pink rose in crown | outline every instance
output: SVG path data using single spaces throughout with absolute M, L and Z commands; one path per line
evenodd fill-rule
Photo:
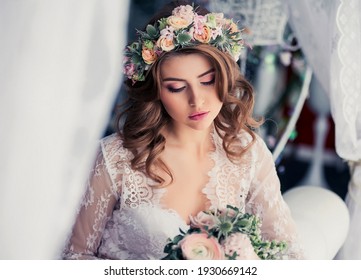
M 182 5 L 178 7 L 177 7 L 172 11 L 172 15 L 173 15 L 180 18 L 185 19 L 185 20 L 190 23 L 188 24 L 192 23 L 193 19 L 195 14 L 192 6 L 190 5 Z
M 209 237 L 206 233 L 199 233 L 187 235 L 181 240 L 179 244 L 181 248 L 184 259 L 191 260 L 219 260 L 224 259 L 223 254 L 222 248 L 219 244 L 217 239 L 213 237 Z
M 127 65 L 124 68 L 124 73 L 127 77 L 131 78 L 135 72 L 135 64 L 131 63 Z

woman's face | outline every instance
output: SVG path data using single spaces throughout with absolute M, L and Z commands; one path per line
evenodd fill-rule
M 203 130 L 209 128 L 220 111 L 222 104 L 216 91 L 215 80 L 215 73 L 209 60 L 200 54 L 187 54 L 169 58 L 163 62 L 160 69 L 161 75 L 160 98 L 166 110 L 173 120 L 173 124 L 179 127 L 186 126 L 198 130 Z

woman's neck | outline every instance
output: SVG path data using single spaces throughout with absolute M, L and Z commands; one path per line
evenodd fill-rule
M 165 129 L 163 134 L 166 139 L 166 147 L 171 147 L 180 149 L 186 152 L 194 153 L 194 155 L 202 156 L 208 154 L 211 149 L 213 149 L 211 134 L 213 127 L 209 127 L 208 129 L 204 130 L 197 130 L 187 127 L 176 127 L 172 126 Z

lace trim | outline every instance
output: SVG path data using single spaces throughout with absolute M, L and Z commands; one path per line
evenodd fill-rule
M 121 184 L 122 180 L 121 181 L 122 172 L 121 174 L 122 168 L 121 163 L 128 160 L 129 154 L 127 150 L 123 148 L 122 143 L 119 137 L 115 134 L 114 134 L 107 137 L 103 138 L 100 142 L 106 167 L 109 174 L 112 182 L 111 191 L 118 199 L 121 188 Z
M 215 164 L 214 167 L 208 172 L 209 180 L 203 190 L 203 192 L 209 200 L 212 208 L 225 208 L 228 204 L 243 208 L 245 201 L 244 195 L 248 190 L 246 187 L 250 177 L 249 176 L 252 164 L 251 163 L 252 157 L 250 153 L 245 154 L 241 164 L 230 164 L 230 161 L 223 150 L 221 137 L 215 132 L 212 135 L 213 142 L 216 148 L 214 152 L 209 155 Z M 242 139 L 241 145 L 244 146 L 248 144 L 250 140 L 245 133 Z
M 115 133 L 103 139 L 101 143 L 108 172 L 113 183 L 112 191 L 117 194 L 120 188 L 122 201 L 120 208 L 127 207 L 131 208 L 148 207 L 159 207 L 178 217 L 180 216 L 175 210 L 162 208 L 161 199 L 167 189 L 155 189 L 149 186 L 151 183 L 144 173 L 132 170 L 130 163 L 132 156 L 131 152 L 123 147 L 121 140 Z M 215 150 L 209 154 L 213 162 L 213 166 L 208 173 L 209 179 L 202 191 L 207 197 L 210 204 L 210 208 L 222 208 L 229 204 L 240 206 L 244 203 L 244 199 L 243 194 L 248 191 L 241 186 L 247 186 L 247 181 L 249 177 L 251 155 L 245 155 L 245 165 L 228 164 L 231 163 L 222 150 L 222 140 L 215 131 L 211 133 L 212 140 L 215 146 Z M 243 140 L 242 145 L 247 145 L 249 139 Z
M 219 146 L 219 142 L 216 136 L 216 132 L 212 132 L 211 135 L 211 139 L 215 147 L 214 151 L 209 153 L 209 156 L 213 162 L 213 167 L 209 170 L 208 174 L 207 174 L 209 178 L 208 181 L 202 190 L 202 193 L 205 194 L 210 204 L 210 209 L 219 208 L 218 201 L 222 201 L 221 200 L 218 196 L 216 189 L 218 184 L 217 179 L 218 170 L 219 168 L 217 166 L 221 159 L 218 154 Z
M 360 30 L 360 25 L 359 12 L 354 12 L 354 10 L 359 11 L 360 7 L 360 3 L 356 0 L 346 0 L 348 1 L 341 0 L 341 2 L 336 19 L 341 36 L 338 43 L 338 49 L 337 53 L 341 63 L 340 80 L 340 86 L 343 103 L 342 113 L 344 116 L 344 120 L 350 128 L 350 134 L 346 135 L 351 138 L 351 140 L 355 146 L 357 146 L 356 142 L 361 139 L 357 139 L 357 135 L 356 119 L 359 117 L 357 113 L 359 109 L 361 85 L 360 82 L 352 82 L 355 77 L 361 77 L 361 67 L 360 63 L 361 59 L 361 54 L 357 48 L 361 43 L 361 39 L 359 34 Z
M 143 173 L 132 169 L 130 162 L 133 157 L 132 153 L 130 151 L 123 147 L 122 141 L 117 134 L 112 134 L 102 140 L 101 144 L 104 151 L 104 156 L 106 159 L 107 168 L 114 186 L 113 191 L 116 192 L 121 190 L 121 195 L 122 203 L 120 204 L 120 208 L 127 207 L 135 209 L 136 208 L 160 206 L 160 200 L 165 191 L 164 189 L 155 189 L 149 186 L 155 183 Z

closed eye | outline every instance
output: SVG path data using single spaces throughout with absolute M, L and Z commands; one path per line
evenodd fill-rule
M 179 88 L 167 87 L 167 90 L 174 93 L 178 93 L 185 89 L 185 86 Z
M 215 78 L 214 76 L 211 80 L 203 82 L 200 83 L 203 85 L 207 85 L 205 86 L 212 85 L 215 83 Z

